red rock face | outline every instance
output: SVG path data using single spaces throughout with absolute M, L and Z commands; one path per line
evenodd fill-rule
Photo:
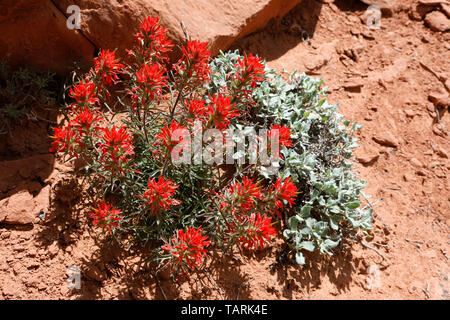
M 149 15 L 159 16 L 163 25 L 168 29 L 170 37 L 177 42 L 183 42 L 185 37 L 179 22 L 183 21 L 192 38 L 210 42 L 213 55 L 222 50 L 226 50 L 234 40 L 264 27 L 270 19 L 282 16 L 302 0 L 258 0 L 248 1 L 234 0 L 230 1 L 218 0 L 201 0 L 171 1 L 163 0 L 153 1 L 135 0 L 122 3 L 115 3 L 110 1 L 66 0 L 56 0 L 56 4 L 61 11 L 65 11 L 68 5 L 75 4 L 81 8 L 82 16 L 82 31 L 88 38 L 100 48 L 128 48 L 131 44 L 139 19 Z
M 0 16 L 0 60 L 6 59 L 12 67 L 28 65 L 40 69 L 50 69 L 61 73 L 65 73 L 69 71 L 74 62 L 81 64 L 89 64 L 94 54 L 94 46 L 84 37 L 77 31 L 69 30 L 66 26 L 66 17 L 49 1 L 37 1 L 32 1 L 31 7 L 20 2 L 13 7 L 8 7 L 3 4 L 1 8 L 2 12 Z
M 35 9 L 50 1 L 48 0 L 4 0 L 0 5 L 0 22 L 13 18 L 20 15 L 27 15 L 30 10 Z
M 180 25 L 181 20 L 186 26 L 191 38 L 210 42 L 212 55 L 216 54 L 221 50 L 226 50 L 235 40 L 264 27 L 270 19 L 282 16 L 302 0 L 282 0 L 244 1 L 238 0 L 226 1 L 222 0 L 154 1 L 135 0 L 126 2 L 77 0 L 73 1 L 63 0 L 47 1 L 41 0 L 30 1 L 8 1 L 0 6 L 0 59 L 7 59 L 13 65 L 26 64 L 43 69 L 51 69 L 61 73 L 67 72 L 76 60 L 81 65 L 91 63 L 95 48 L 119 49 L 118 54 L 125 57 L 125 49 L 132 45 L 139 19 L 149 15 L 159 16 L 163 24 L 168 28 L 170 37 L 176 42 L 184 41 L 184 33 Z M 81 31 L 69 30 L 66 25 L 68 6 L 76 4 L 81 8 Z

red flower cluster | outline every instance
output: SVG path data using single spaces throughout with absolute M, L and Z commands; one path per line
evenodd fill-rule
M 219 212 L 224 219 L 226 229 L 224 231 L 230 239 L 236 239 L 241 246 L 247 248 L 260 248 L 264 246 L 276 232 L 272 226 L 271 219 L 266 216 L 274 212 L 281 218 L 280 212 L 284 207 L 284 200 L 292 207 L 298 192 L 297 187 L 287 177 L 285 180 L 277 179 L 274 185 L 269 189 L 264 189 L 248 177 L 244 177 L 241 183 L 237 182 L 232 184 L 221 194 L 216 194 L 219 200 L 217 204 Z
M 248 249 L 254 248 L 256 249 L 264 247 L 266 243 L 269 243 L 272 237 L 276 235 L 276 231 L 271 222 L 271 218 L 261 216 L 258 212 L 255 216 L 253 213 L 249 219 L 248 227 L 247 225 L 244 230 L 244 234 L 239 237 L 238 240 L 241 246 Z
M 233 109 L 234 105 L 231 104 L 231 98 L 225 96 L 221 94 L 217 95 L 216 94 L 211 97 L 210 95 L 211 102 L 207 108 L 207 112 L 210 117 L 210 123 L 220 130 L 224 130 L 228 128 L 230 121 L 230 119 L 239 116 L 239 113 L 237 113 L 237 110 Z
M 53 140 L 52 144 L 51 142 L 50 152 L 72 152 L 73 154 L 73 142 L 74 132 L 72 129 L 70 124 L 69 124 L 65 127 L 55 127 L 54 130 L 54 136 L 50 136 Z
M 253 182 L 253 180 L 247 177 L 243 177 L 242 183 L 237 182 L 231 185 L 228 189 L 229 193 L 233 196 L 233 202 L 245 211 L 249 210 L 253 207 L 257 200 L 261 200 L 263 197 L 261 190 L 261 188 L 258 184 Z
M 241 83 L 241 86 L 245 86 L 249 85 L 252 88 L 256 88 L 257 84 L 256 81 L 263 81 L 264 79 L 263 77 L 265 73 L 265 67 L 261 60 L 261 58 L 255 57 L 251 54 L 250 54 L 242 60 L 239 57 L 237 65 L 239 72 L 236 76 L 237 80 Z
M 277 215 L 280 216 L 279 210 L 284 209 L 284 205 L 283 200 L 289 204 L 289 207 L 293 207 L 292 206 L 298 193 L 298 189 L 294 183 L 290 181 L 290 178 L 283 179 L 284 181 L 278 178 L 273 186 L 271 190 L 275 200 L 276 212 Z
M 226 85 L 207 97 L 210 88 L 204 85 L 211 78 L 211 53 L 206 42 L 188 41 L 182 49 L 182 57 L 171 70 L 167 70 L 168 53 L 174 46 L 167 36 L 167 31 L 159 22 L 159 18 L 146 17 L 140 24 L 140 29 L 136 36 L 137 44 L 130 53 L 134 59 L 133 63 L 124 67 L 116 57 L 115 51 L 101 50 L 87 78 L 74 85 L 68 94 L 76 101 L 69 112 L 70 123 L 66 126 L 56 128 L 50 151 L 66 152 L 72 156 L 86 160 L 86 172 L 94 177 L 94 186 L 100 191 L 111 190 L 114 194 L 123 196 L 121 202 L 131 213 L 135 208 L 140 212 L 145 212 L 151 221 L 162 222 L 164 214 L 184 212 L 182 217 L 169 217 L 175 223 L 191 223 L 195 217 L 184 211 L 201 206 L 202 223 L 212 223 L 218 234 L 217 241 L 228 247 L 237 244 L 245 248 L 261 248 L 268 243 L 276 233 L 271 216 L 274 211 L 279 217 L 281 210 L 294 205 L 298 192 L 296 185 L 288 179 L 277 179 L 272 186 L 262 187 L 259 181 L 246 177 L 220 188 L 219 195 L 211 186 L 211 193 L 217 195 L 217 199 L 210 198 L 201 203 L 196 203 L 205 197 L 210 182 L 198 186 L 202 190 L 193 204 L 181 210 L 177 206 L 182 203 L 177 197 L 186 203 L 185 189 L 163 175 L 174 177 L 181 167 L 169 165 L 168 156 L 182 153 L 191 148 L 191 134 L 187 128 L 201 131 L 212 128 L 220 129 L 223 133 L 237 117 L 243 118 L 248 109 L 246 105 L 252 102 L 251 95 L 258 83 L 265 80 L 265 65 L 261 59 L 252 55 L 238 59 L 235 66 L 238 70 L 227 79 Z M 180 229 L 167 239 L 165 226 L 151 232 L 150 238 L 155 234 L 168 241 L 160 248 L 166 252 L 174 270 L 185 272 L 200 266 L 207 252 L 205 248 L 210 242 L 201 227 Z M 100 98 L 104 98 L 103 90 L 118 83 L 122 72 L 127 75 L 125 85 L 132 85 L 122 92 L 127 92 L 127 99 L 116 98 L 125 107 L 130 96 L 132 106 L 128 117 L 122 123 L 130 123 L 129 127 L 113 125 L 100 110 Z M 134 213 L 124 224 L 122 211 L 102 201 L 96 204 L 89 214 L 95 225 L 100 225 L 111 233 L 119 226 L 132 229 L 142 226 L 148 220 L 133 219 Z M 136 193 L 135 174 L 143 174 L 137 170 L 147 163 L 154 170 L 161 170 L 160 178 L 149 178 L 145 188 Z M 280 125 L 271 125 L 269 132 L 270 137 L 278 133 L 280 146 L 292 147 L 291 128 Z M 200 167 L 191 172 L 196 178 L 215 179 L 217 171 L 222 176 L 222 165 L 211 170 Z M 151 148 L 165 160 L 159 162 L 146 158 L 145 148 Z M 258 167 L 252 164 L 237 174 L 245 171 L 256 175 Z M 171 103 L 158 106 L 159 102 L 169 96 L 170 92 Z M 192 126 L 193 121 L 198 119 L 202 121 L 202 126 Z M 145 152 L 134 160 L 135 153 L 134 144 L 137 152 Z M 155 125 L 161 129 L 154 136 Z M 183 112 L 175 108 L 182 104 Z
M 209 65 L 210 57 L 210 53 L 207 42 L 201 42 L 197 40 L 192 41 L 187 41 L 187 45 L 182 48 L 183 57 L 180 60 L 175 66 L 176 71 L 184 77 L 185 81 L 189 81 L 190 85 L 198 85 L 205 82 L 209 80 L 211 72 Z
M 129 158 L 134 156 L 134 151 L 132 137 L 126 130 L 123 126 L 118 129 L 118 128 L 114 126 L 110 129 L 106 128 L 99 129 L 104 132 L 103 133 L 100 144 L 98 148 L 101 154 L 100 161 L 104 164 L 106 169 L 110 170 L 113 172 L 117 170 L 123 173 L 123 166 L 128 162 Z
M 188 117 L 191 119 L 198 119 L 203 120 L 206 115 L 207 110 L 205 105 L 205 101 L 201 100 L 194 99 L 190 99 L 190 100 L 186 99 L 185 102 L 185 107 L 188 113 Z
M 105 119 L 97 112 L 86 107 L 81 107 L 80 109 L 75 111 L 76 116 L 71 122 L 74 128 L 76 128 L 80 135 L 84 135 L 88 133 L 93 128 L 96 132 L 101 127 L 95 124 Z
M 168 38 L 166 28 L 159 23 L 159 17 L 146 17 L 140 24 L 140 31 L 136 35 L 136 39 L 139 45 L 139 52 L 129 52 L 132 54 L 137 54 L 142 55 L 145 61 L 143 62 L 163 63 L 168 61 L 167 53 L 170 52 L 174 45 Z
M 237 70 L 235 74 L 231 76 L 232 84 L 230 95 L 232 96 L 234 101 L 238 104 L 247 105 L 251 106 L 255 103 L 251 97 L 252 93 L 252 89 L 256 88 L 258 81 L 263 81 L 265 73 L 265 67 L 263 63 L 260 58 L 255 57 L 251 54 L 242 59 L 239 57 L 237 62 L 235 66 Z
M 115 228 L 119 225 L 118 221 L 119 221 L 123 218 L 118 215 L 122 214 L 120 209 L 116 209 L 110 205 L 103 202 L 99 202 L 93 209 L 89 214 L 91 219 L 93 219 L 93 224 L 94 226 L 98 224 L 103 227 L 103 229 L 107 228 L 112 235 L 112 229 L 110 228 Z
M 167 242 L 161 248 L 170 254 L 172 261 L 173 270 L 179 269 L 184 273 L 187 271 L 186 266 L 191 269 L 201 265 L 202 262 L 207 251 L 204 247 L 208 246 L 210 243 L 207 236 L 202 236 L 203 230 L 200 226 L 198 229 L 191 227 L 182 230 L 177 230 L 174 236 Z
M 165 179 L 161 176 L 158 180 L 154 179 L 149 179 L 148 184 L 148 188 L 140 198 L 146 200 L 146 204 L 150 210 L 150 214 L 155 215 L 159 212 L 160 209 L 166 210 L 173 206 L 181 204 L 181 201 L 172 198 L 174 197 L 175 191 L 178 187 L 173 181 L 169 179 Z
M 183 150 L 190 150 L 190 137 L 189 132 L 186 128 L 182 126 L 177 122 L 173 120 L 169 127 L 167 124 L 162 128 L 160 133 L 156 137 L 157 142 L 154 143 L 154 146 L 160 146 L 164 148 L 166 152 L 165 151 L 165 156 L 168 156 L 172 151 L 174 147 L 178 145 L 180 149 L 178 155 L 179 157 Z
M 275 125 L 271 125 L 271 130 L 268 132 L 271 137 L 276 135 L 277 133 L 278 135 L 279 144 L 288 147 L 292 147 L 293 145 L 291 140 L 290 139 L 291 134 L 290 129 L 289 127 L 285 126 Z
M 94 135 L 99 128 L 100 127 L 95 124 L 103 119 L 93 107 L 93 104 L 98 103 L 99 101 L 96 95 L 96 84 L 87 78 L 74 85 L 69 91 L 69 96 L 75 99 L 76 103 L 72 103 L 70 112 L 74 117 L 67 126 L 63 127 L 54 128 L 55 133 L 52 137 L 53 141 L 51 145 L 50 152 L 63 152 L 67 153 L 72 157 L 79 158 L 79 154 L 85 147 L 85 138 L 93 131 Z
M 124 67 L 124 65 L 119 63 L 120 60 L 115 58 L 115 51 L 105 50 L 100 50 L 99 56 L 94 59 L 94 67 L 95 75 L 100 78 L 105 86 L 111 86 L 116 83 L 119 78 L 118 75 Z
M 73 86 L 69 91 L 69 96 L 75 99 L 79 105 L 86 105 L 98 103 L 99 101 L 96 95 L 96 85 L 91 81 L 86 79 L 81 81 Z
M 268 150 L 270 154 L 274 148 L 272 148 L 272 139 L 277 138 L 278 138 L 278 155 L 282 160 L 281 150 L 280 146 L 291 147 L 293 146 L 292 140 L 290 138 L 291 135 L 290 128 L 286 126 L 275 125 L 271 125 L 271 129 L 267 132 L 267 139 L 269 140 L 267 144 L 267 150 Z M 262 137 L 258 137 L 258 139 L 262 140 Z
M 167 84 L 167 78 L 164 74 L 165 70 L 157 64 L 150 65 L 144 64 L 140 70 L 136 74 L 136 79 L 142 89 L 149 94 L 151 99 L 154 100 L 155 98 L 159 99 L 162 95 L 163 89 Z
M 70 89 L 70 96 L 76 100 L 70 111 L 72 118 L 67 126 L 63 127 L 54 128 L 55 132 L 50 150 L 50 152 L 63 152 L 68 153 L 71 157 L 80 158 L 84 151 L 90 151 L 95 152 L 97 145 L 99 154 L 94 155 L 90 153 L 89 158 L 100 156 L 99 160 L 110 173 L 119 172 L 123 173 L 125 165 L 134 154 L 132 137 L 126 131 L 125 127 L 117 128 L 114 126 L 110 129 L 99 126 L 99 122 L 104 120 L 99 111 L 94 108 L 92 104 L 98 102 L 98 100 L 95 95 L 96 87 L 95 83 L 90 80 L 86 80 L 79 83 Z

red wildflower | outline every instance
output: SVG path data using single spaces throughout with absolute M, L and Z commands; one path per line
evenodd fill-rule
M 83 107 L 78 110 L 80 111 L 75 111 L 76 115 L 76 117 L 70 122 L 74 125 L 72 126 L 77 129 L 80 134 L 85 133 L 87 133 L 92 127 L 96 130 L 100 128 L 99 126 L 95 125 L 97 123 L 102 120 L 103 120 L 102 116 L 97 112 L 86 107 Z
M 289 127 L 285 126 L 275 125 L 271 125 L 271 129 L 267 131 L 267 136 L 263 135 L 256 138 L 259 140 L 261 148 L 260 152 L 262 152 L 263 148 L 267 148 L 268 155 L 276 156 L 275 152 L 277 149 L 279 158 L 283 159 L 281 152 L 281 146 L 290 147 L 294 145 L 290 139 L 291 132 Z M 278 138 L 278 144 L 274 146 L 272 144 L 272 139 Z M 262 144 L 264 141 L 264 139 L 268 139 L 267 144 Z
M 94 59 L 94 68 L 96 76 L 100 77 L 104 85 L 112 86 L 113 82 L 115 84 L 119 78 L 118 75 L 121 71 L 124 65 L 119 63 L 120 60 L 115 58 L 115 51 L 104 50 L 100 50 L 99 56 Z
M 140 45 L 142 51 L 139 53 L 143 54 L 147 61 L 158 62 L 163 62 L 169 60 L 166 56 L 167 52 L 171 50 L 174 45 L 167 37 L 167 32 L 166 28 L 159 23 L 159 17 L 153 17 L 155 18 L 149 16 L 140 22 L 140 31 L 136 34 L 136 38 Z
M 228 128 L 231 118 L 239 116 L 237 110 L 233 109 L 234 105 L 231 105 L 231 98 L 221 94 L 210 97 L 212 101 L 208 106 L 207 112 L 210 116 L 210 122 L 217 128 L 223 130 Z
M 190 136 L 188 130 L 177 122 L 173 120 L 172 121 L 169 127 L 167 124 L 162 128 L 160 133 L 156 137 L 157 142 L 154 143 L 154 146 L 161 146 L 166 149 L 166 155 L 171 152 L 176 145 L 180 146 L 178 157 L 184 150 L 190 150 Z
M 238 58 L 238 62 L 236 66 L 239 70 L 236 76 L 239 81 L 240 81 L 241 85 L 249 85 L 253 88 L 255 88 L 257 84 L 255 83 L 258 81 L 262 81 L 265 79 L 262 77 L 265 73 L 265 67 L 261 60 L 261 58 L 255 57 L 251 54 L 243 58 L 245 59 Z
M 54 136 L 50 136 L 54 140 L 51 144 L 50 152 L 66 152 L 70 151 L 73 152 L 73 138 L 75 133 L 72 129 L 70 123 L 65 127 L 55 127 L 54 130 Z
M 89 214 L 91 219 L 93 219 L 93 224 L 94 226 L 98 224 L 102 226 L 104 230 L 106 227 L 112 235 L 112 228 L 116 228 L 120 224 L 117 222 L 123 218 L 119 216 L 122 210 L 116 209 L 110 205 L 103 202 L 101 202 L 97 204 Z
M 279 144 L 288 147 L 294 146 L 291 140 L 290 139 L 291 131 L 290 133 L 290 128 L 286 126 L 275 125 L 271 125 L 271 129 L 269 133 L 271 137 L 277 134 L 279 135 L 278 136 Z M 272 130 L 278 130 L 278 133 L 277 132 Z
M 122 164 L 127 161 L 129 156 L 134 156 L 134 151 L 132 138 L 129 133 L 128 134 L 124 126 L 117 129 L 114 125 L 111 129 L 101 128 L 103 133 L 99 147 L 101 154 L 101 160 L 105 163 L 107 168 L 113 170 L 118 169 L 123 172 Z
M 188 112 L 188 114 L 189 118 L 194 119 L 202 119 L 206 114 L 206 109 L 205 102 L 201 100 L 194 99 L 190 99 L 190 100 L 186 99 L 185 102 L 185 106 Z
M 243 248 L 244 247 L 248 249 L 255 248 L 255 249 L 262 248 L 269 242 L 271 237 L 276 235 L 276 230 L 271 224 L 271 218 L 261 216 L 258 212 L 256 215 L 252 214 L 249 219 L 248 226 L 246 226 L 242 235 L 237 239 Z
M 71 88 L 70 87 L 69 96 L 75 99 L 79 104 L 83 104 L 87 103 L 94 104 L 99 102 L 98 98 L 96 96 L 95 91 L 96 87 L 94 83 L 92 81 L 85 79 L 87 80 L 83 80 L 76 84 Z
M 208 237 L 202 235 L 203 231 L 201 227 L 197 229 L 190 227 L 183 230 L 177 230 L 174 236 L 160 248 L 166 251 L 171 255 L 173 270 L 180 269 L 184 272 L 186 271 L 186 266 L 193 269 L 202 263 L 207 251 L 204 247 L 209 245 Z
M 251 179 L 247 177 L 243 177 L 242 183 L 237 182 L 231 185 L 228 190 L 230 194 L 234 196 L 234 202 L 238 204 L 242 209 L 246 211 L 252 208 L 257 199 L 261 200 L 263 196 L 262 195 L 260 186 Z
M 207 42 L 201 42 L 197 40 L 192 41 L 187 41 L 187 45 L 182 48 L 183 57 L 180 60 L 175 67 L 178 72 L 186 76 L 192 84 L 200 84 L 209 80 L 211 72 L 209 65 L 210 57 L 210 53 Z M 186 71 L 186 75 L 184 74 Z
M 149 94 L 152 100 L 161 97 L 162 93 L 162 89 L 167 85 L 167 77 L 164 76 L 164 71 L 158 64 L 150 65 L 144 64 L 140 70 L 136 74 L 137 81 L 140 87 Z
M 158 180 L 154 179 L 149 179 L 148 184 L 148 188 L 140 198 L 146 199 L 146 205 L 150 207 L 150 212 L 153 216 L 158 213 L 159 209 L 163 209 L 166 210 L 173 206 L 181 204 L 181 201 L 172 198 L 174 197 L 175 191 L 178 187 L 173 181 L 169 179 L 165 179 L 161 176 Z
M 279 177 L 277 179 L 271 190 L 274 195 L 276 209 L 278 210 L 276 212 L 279 217 L 279 210 L 283 210 L 284 206 L 283 200 L 287 202 L 291 208 L 298 193 L 298 190 L 295 184 L 290 181 L 290 178 L 286 178 L 283 182 Z

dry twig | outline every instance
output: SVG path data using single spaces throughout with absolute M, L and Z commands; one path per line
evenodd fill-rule
M 380 250 L 377 250 L 377 249 L 370 246 L 366 243 L 364 241 L 360 241 L 361 244 L 365 247 L 369 249 L 374 251 L 375 252 L 381 257 L 382 257 L 383 260 L 388 260 L 384 257 L 385 256 L 378 251 Z
M 180 22 L 180 24 L 182 29 L 184 33 L 186 42 L 188 42 L 190 39 L 190 37 L 187 29 L 182 19 Z
M 167 300 L 167 297 L 162 287 L 158 277 L 157 274 L 157 272 L 156 272 L 154 273 L 153 274 L 153 275 L 155 278 L 158 286 L 163 295 L 164 299 Z
M 423 293 L 424 292 L 428 299 L 430 299 L 429 290 L 429 283 L 427 280 L 426 285 L 427 283 L 426 289 L 422 289 Z
M 405 238 L 405 241 L 415 244 L 419 249 L 421 249 L 421 245 L 423 245 L 423 242 L 421 241 L 413 240 Z
M 419 61 L 419 64 L 426 70 L 433 74 L 441 83 L 445 84 L 446 79 L 447 78 L 433 70 L 432 68 L 423 63 L 424 62 Z
M 212 277 L 209 271 L 210 270 L 206 270 L 206 274 L 209 279 L 216 287 L 220 295 L 222 300 L 224 300 L 224 298 L 222 290 L 218 285 L 217 283 Z
M 447 257 L 447 253 L 444 249 L 440 249 L 440 250 L 446 259 L 449 260 L 448 255 Z

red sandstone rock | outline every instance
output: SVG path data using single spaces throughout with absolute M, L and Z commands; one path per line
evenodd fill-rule
M 27 1 L 6 1 L 0 8 L 0 59 L 6 59 L 12 67 L 28 65 L 40 69 L 50 69 L 60 73 L 67 73 L 76 61 L 81 64 L 90 64 L 94 54 L 94 46 L 79 32 L 75 30 L 69 30 L 66 25 L 66 17 L 49 1 L 43 1 L 33 0 L 30 5 Z M 8 2 L 15 3 L 8 6 Z
M 63 73 L 68 72 L 74 60 L 81 64 L 91 64 L 95 48 L 112 49 L 119 48 L 119 55 L 125 56 L 125 49 L 131 47 L 139 20 L 149 15 L 159 16 L 163 25 L 167 27 L 170 38 L 179 43 L 184 42 L 184 34 L 179 21 L 183 21 L 189 32 L 191 38 L 210 42 L 212 55 L 216 54 L 221 50 L 226 50 L 234 41 L 263 27 L 273 18 L 281 17 L 302 0 L 253 0 L 249 1 L 233 0 L 195 0 L 175 1 L 159 0 L 155 1 L 137 0 L 130 1 L 80 0 L 57 0 L 53 1 L 34 0 L 30 1 L 8 1 L 0 6 L 0 59 L 7 59 L 14 66 L 26 64 L 43 69 L 50 69 Z M 81 31 L 69 30 L 66 25 L 68 15 L 67 8 L 71 5 L 78 5 L 81 10 Z
M 434 31 L 439 31 L 444 32 L 448 30 L 450 30 L 450 21 L 442 12 L 438 11 L 435 11 L 428 13 L 425 18 L 425 21 L 430 28 Z

